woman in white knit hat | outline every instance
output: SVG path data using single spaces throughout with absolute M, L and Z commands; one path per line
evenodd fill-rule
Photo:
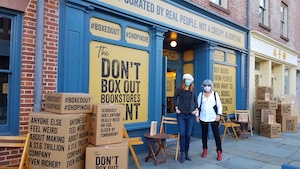
M 198 106 L 197 105 L 197 100 L 193 82 L 194 78 L 189 74 L 183 74 L 183 79 L 180 86 L 176 89 L 174 97 L 174 102 L 175 108 L 177 115 L 178 127 L 180 134 L 180 153 L 181 151 L 180 163 L 182 163 L 186 160 L 191 161 L 191 159 L 189 155 L 190 137 L 191 137 L 193 124 L 195 120 L 195 115 L 197 111 Z

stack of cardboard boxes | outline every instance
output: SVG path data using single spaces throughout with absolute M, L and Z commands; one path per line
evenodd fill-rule
M 29 155 L 30 165 L 32 169 L 47 169 L 51 168 L 66 169 L 114 168 L 115 169 L 119 168 L 128 169 L 128 139 L 123 139 L 123 117 L 124 109 L 123 105 L 101 104 L 93 104 L 93 99 L 92 95 L 83 93 L 47 93 L 46 96 L 45 112 L 30 113 L 29 118 L 29 131 L 31 138 L 29 149 Z
M 281 125 L 278 123 L 276 123 L 276 110 L 278 106 L 277 101 L 274 101 L 273 96 L 274 91 L 273 87 L 269 86 L 257 86 L 256 89 L 256 97 L 254 119 L 254 129 L 259 131 L 260 135 L 272 138 L 279 137 L 281 137 Z
M 292 105 L 289 103 L 280 103 L 279 105 L 278 103 L 278 108 L 276 112 L 276 121 L 281 124 L 282 133 L 283 132 L 297 132 L 298 130 L 298 117 L 296 116 L 291 116 L 292 110 Z
M 29 128 L 28 130 L 30 135 L 29 156 L 31 169 L 47 169 L 51 168 L 64 169 L 80 169 L 84 168 L 85 154 L 85 150 L 89 143 L 89 133 L 93 99 L 92 95 L 80 93 L 48 93 L 46 96 L 45 112 L 33 112 L 29 114 Z
M 128 167 L 128 139 L 123 138 L 123 117 L 124 109 L 123 105 L 97 104 L 95 104 L 93 110 L 91 121 L 91 125 L 89 139 L 91 144 L 86 148 L 86 161 L 85 168 L 88 169 L 94 168 L 105 169 L 120 169 L 118 168 L 127 169 Z
M 297 132 L 298 126 L 298 116 L 291 116 L 292 112 L 292 105 L 287 102 L 280 102 L 274 101 L 273 94 L 273 87 L 269 86 L 256 86 L 256 97 L 254 117 L 254 129 L 259 131 L 260 135 L 272 138 L 275 137 L 281 137 L 281 132 Z

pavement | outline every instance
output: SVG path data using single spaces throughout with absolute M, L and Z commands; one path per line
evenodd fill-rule
M 145 159 L 149 153 L 138 154 L 139 162 L 142 169 L 172 169 L 183 168 L 194 169 L 198 168 L 205 169 L 281 169 L 282 164 L 289 164 L 300 167 L 300 122 L 298 125 L 298 132 L 289 133 L 287 132 L 282 132 L 280 138 L 270 138 L 261 136 L 255 130 L 253 137 L 250 136 L 247 138 L 237 140 L 233 138 L 226 137 L 222 145 L 223 152 L 222 154 L 223 158 L 222 161 L 217 161 L 216 157 L 217 157 L 215 142 L 213 138 L 208 141 L 208 154 L 206 158 L 201 158 L 202 148 L 202 143 L 201 138 L 192 137 L 191 140 L 190 151 L 191 161 L 186 161 L 183 163 L 174 160 L 174 156 L 167 155 L 167 162 L 161 163 L 157 166 L 155 164 L 153 158 L 151 158 L 145 163 Z M 135 169 L 137 168 L 132 156 L 129 156 L 129 169 Z M 175 140 L 168 139 L 167 146 L 175 146 Z

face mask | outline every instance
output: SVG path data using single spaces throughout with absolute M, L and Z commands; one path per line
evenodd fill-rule
M 211 91 L 211 86 L 206 86 L 205 85 L 204 90 L 207 92 Z
M 185 84 L 188 86 L 191 86 L 189 85 L 193 82 L 190 80 L 185 80 Z

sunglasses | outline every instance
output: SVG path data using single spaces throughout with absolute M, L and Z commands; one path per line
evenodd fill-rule
M 212 86 L 210 85 L 204 85 L 204 87 L 207 86 Z

